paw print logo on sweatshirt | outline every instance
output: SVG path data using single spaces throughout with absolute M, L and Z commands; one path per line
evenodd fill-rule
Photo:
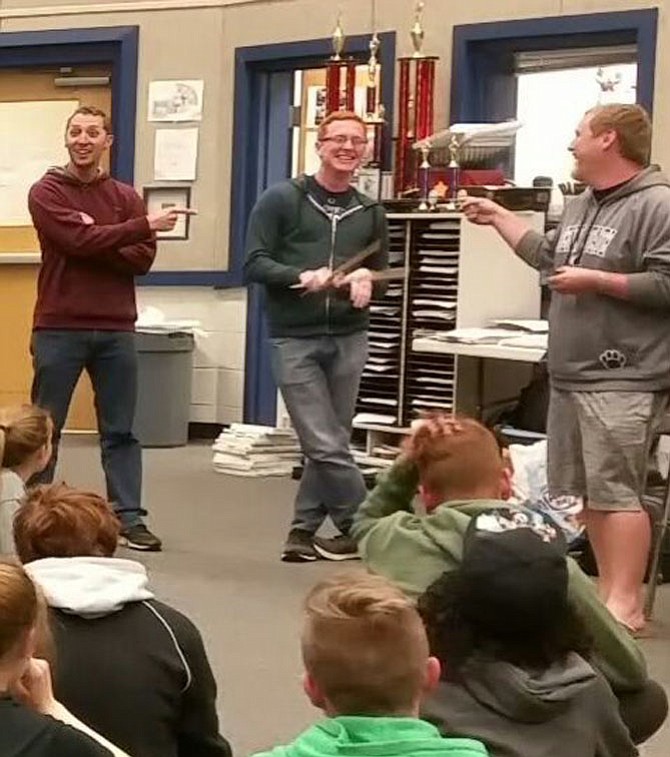
M 627 361 L 626 356 L 620 351 L 616 349 L 607 349 L 599 356 L 599 360 L 602 366 L 607 369 L 614 369 L 626 367 Z

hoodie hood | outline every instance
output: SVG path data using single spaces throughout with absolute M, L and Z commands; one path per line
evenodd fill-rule
M 481 742 L 465 738 L 443 738 L 435 726 L 415 718 L 341 716 L 320 722 L 300 735 L 293 744 L 275 749 L 268 753 L 276 757 L 410 757 L 428 757 L 442 755 L 450 757 L 486 757 L 487 753 Z
M 43 591 L 49 607 L 84 617 L 95 618 L 118 612 L 128 603 L 152 599 L 154 595 L 148 588 L 148 579 L 145 567 L 134 561 L 123 559 L 100 557 L 72 557 L 68 558 L 46 558 L 29 563 L 24 566 L 29 575 Z
M 531 672 L 504 662 L 483 660 L 472 658 L 462 668 L 463 686 L 475 700 L 510 720 L 526 723 L 542 723 L 552 719 L 569 707 L 572 701 L 594 682 L 596 674 L 589 664 L 577 654 L 571 653 L 562 664 L 556 664 L 541 672 Z
M 659 165 L 653 164 L 643 170 L 616 190 L 603 199 L 603 204 L 612 202 L 652 187 L 661 186 L 670 187 L 670 181 L 661 170 Z M 590 187 L 586 192 L 593 196 L 593 191 Z
M 62 183 L 77 186 L 89 186 L 101 183 L 110 178 L 107 172 L 101 169 L 93 180 L 86 182 L 81 181 L 78 177 L 69 172 L 65 166 L 55 166 L 48 169 L 45 174 L 45 178 L 48 177 L 58 183 Z

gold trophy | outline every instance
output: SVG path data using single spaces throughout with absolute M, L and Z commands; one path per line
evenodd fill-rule
M 338 13 L 336 25 L 331 36 L 333 54 L 326 64 L 326 114 L 340 110 L 343 104 L 346 110 L 353 111 L 355 103 L 354 95 L 356 70 L 356 62 L 353 58 L 343 59 L 342 55 L 345 43 L 345 37 L 341 21 L 341 14 Z
M 434 109 L 433 105 L 435 81 L 435 69 L 438 57 L 426 55 L 422 50 L 425 34 L 423 19 L 424 2 L 420 0 L 414 6 L 414 20 L 410 32 L 413 49 L 412 55 L 399 58 L 399 78 L 398 101 L 399 105 L 398 128 L 395 149 L 394 192 L 396 196 L 401 196 L 408 191 L 413 191 L 429 180 L 429 171 L 425 166 L 428 161 L 428 155 L 424 156 L 423 162 L 418 166 L 410 156 L 411 145 L 426 139 L 433 133 Z M 427 190 L 423 195 L 422 205 L 427 204 Z

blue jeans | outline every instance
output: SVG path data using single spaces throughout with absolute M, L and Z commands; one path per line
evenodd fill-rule
M 367 358 L 367 331 L 348 335 L 296 338 L 271 338 L 273 373 L 300 441 L 305 463 L 295 503 L 295 513 L 291 527 L 315 533 L 328 515 L 342 532 L 346 533 L 350 528 L 355 511 L 366 495 L 364 480 L 352 457 L 349 445 L 353 418 L 361 374 Z
M 34 403 L 50 412 L 54 423 L 54 455 L 47 469 L 31 483 L 49 483 L 53 480 L 58 454 L 58 444 L 75 386 L 83 370 L 88 372 L 93 386 L 96 413 L 100 435 L 101 457 L 107 485 L 107 494 L 124 529 L 138 524 L 145 513 L 141 508 L 142 465 L 140 444 L 132 432 L 137 393 L 137 358 L 134 332 L 71 330 L 35 330 L 32 336 L 31 346 L 34 374 L 31 396 Z

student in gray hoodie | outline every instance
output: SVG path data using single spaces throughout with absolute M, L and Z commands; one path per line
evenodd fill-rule
M 587 663 L 588 640 L 583 626 L 568 602 L 568 571 L 565 555 L 566 544 L 558 528 L 538 517 L 535 521 L 519 518 L 516 509 L 499 508 L 473 518 L 466 534 L 462 564 L 457 572 L 449 572 L 435 582 L 420 599 L 419 608 L 426 622 L 432 651 L 440 660 L 443 676 L 438 687 L 424 704 L 421 714 L 444 732 L 482 740 L 493 757 L 627 757 L 639 754 L 619 713 L 617 700 L 604 679 Z
M 598 566 L 600 596 L 615 617 L 635 633 L 644 627 L 642 587 L 651 537 L 650 521 L 641 504 L 650 447 L 667 407 L 670 384 L 670 340 L 668 336 L 668 314 L 670 310 L 670 184 L 657 166 L 649 165 L 652 127 L 647 113 L 638 105 L 603 105 L 588 111 L 580 123 L 570 148 L 575 158 L 574 176 L 588 187 L 568 204 L 558 228 L 543 236 L 531 230 L 521 218 L 486 199 L 468 198 L 463 206 L 466 217 L 475 223 L 492 225 L 521 258 L 540 271 L 553 292 L 549 314 L 549 366 L 551 393 L 548 421 L 548 478 L 551 495 L 583 496 L 586 503 L 586 527 Z

